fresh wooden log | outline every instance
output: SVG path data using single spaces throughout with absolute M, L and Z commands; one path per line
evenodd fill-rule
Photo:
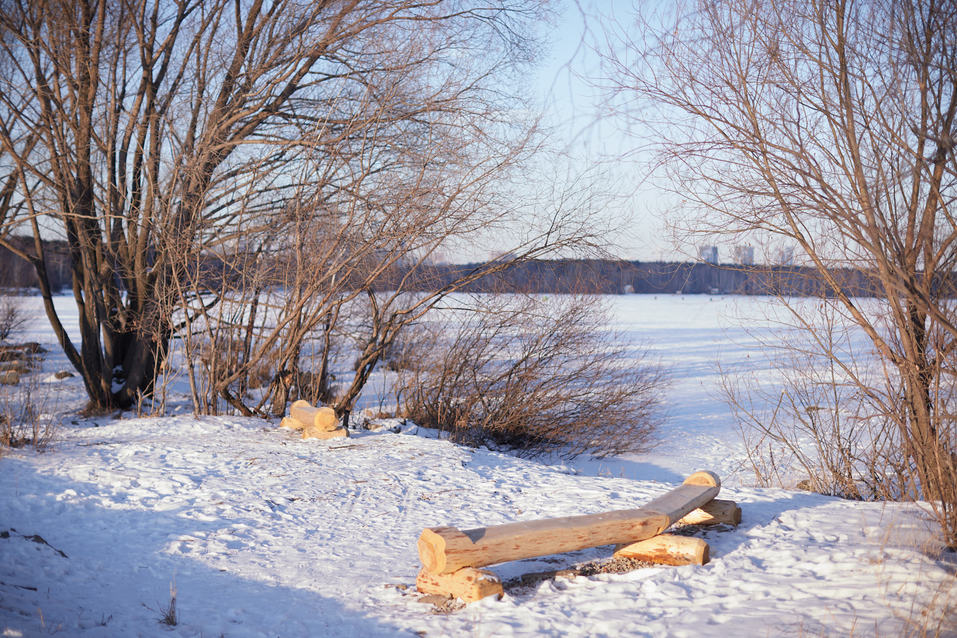
M 719 524 L 738 525 L 741 521 L 741 509 L 734 501 L 715 499 L 710 502 L 691 512 L 677 521 L 676 525 L 714 525 Z
M 420 571 L 416 581 L 417 590 L 423 593 L 444 595 L 458 598 L 466 602 L 472 602 L 494 595 L 499 597 L 503 596 L 503 586 L 498 576 L 491 571 L 466 567 L 450 574 L 432 574 L 424 568 Z
M 681 486 L 650 502 L 642 508 L 514 523 L 462 531 L 454 527 L 425 528 L 418 541 L 418 551 L 423 565 L 431 574 L 448 574 L 465 567 L 480 567 L 508 561 L 566 552 L 602 545 L 631 543 L 656 536 L 686 514 L 713 499 L 720 490 L 720 480 L 712 472 L 697 472 L 689 477 Z
M 669 517 L 669 526 L 688 513 L 713 500 L 720 490 L 721 483 L 719 478 L 715 473 L 708 471 L 698 471 L 689 476 L 682 485 L 653 500 L 640 509 L 659 511 Z
M 291 417 L 283 417 L 280 423 L 280 427 L 296 430 L 302 430 L 305 426 L 295 419 Z
M 339 428 L 332 430 L 323 430 L 312 427 L 305 427 L 302 432 L 302 438 L 305 439 L 313 438 L 323 440 L 348 437 L 348 431 L 344 428 Z
M 631 558 L 659 564 L 672 565 L 703 565 L 709 561 L 709 546 L 702 538 L 663 534 L 654 537 L 620 547 L 614 553 L 615 557 Z
M 290 417 L 298 421 L 305 427 L 312 427 L 319 430 L 330 431 L 337 429 L 339 426 L 338 420 L 333 409 L 328 407 L 314 407 L 304 400 L 297 400 L 290 407 Z

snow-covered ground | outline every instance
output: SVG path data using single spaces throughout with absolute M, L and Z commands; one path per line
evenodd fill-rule
M 409 425 L 401 432 L 361 432 L 347 440 L 307 441 L 264 421 L 234 417 L 97 418 L 64 420 L 54 446 L 43 454 L 19 448 L 0 457 L 0 636 L 217 636 L 518 635 L 659 636 L 902 635 L 927 624 L 953 634 L 957 623 L 944 609 L 957 603 L 953 555 L 941 554 L 926 516 L 915 505 L 851 502 L 802 492 L 748 487 L 740 440 L 718 393 L 718 365 L 767 375 L 767 351 L 756 338 L 769 329 L 763 322 L 743 321 L 760 301 L 724 297 L 630 296 L 613 299 L 617 328 L 642 347 L 654 350 L 674 380 L 668 398 L 669 417 L 657 451 L 634 457 L 546 464 L 481 449 L 462 448 Z M 445 524 L 466 528 L 522 520 L 635 507 L 665 492 L 694 469 L 714 469 L 724 480 L 721 497 L 736 500 L 744 511 L 739 528 L 701 531 L 711 546 L 711 562 L 704 566 L 658 567 L 509 588 L 503 600 L 487 599 L 449 614 L 438 614 L 413 591 L 419 565 L 415 541 L 423 527 Z M 37 389 L 49 411 L 83 403 L 78 379 L 57 380 L 52 374 L 66 366 L 41 318 L 21 338 L 42 341 L 49 349 Z M 608 547 L 493 567 L 505 579 L 611 555 Z M 160 624 L 174 588 L 177 625 Z

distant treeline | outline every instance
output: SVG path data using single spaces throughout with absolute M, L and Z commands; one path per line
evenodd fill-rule
M 0 247 L 0 287 L 7 288 L 32 288 L 39 287 L 35 270 L 33 265 L 4 247 Z M 63 241 L 46 241 L 44 245 L 44 251 L 50 284 L 53 290 L 60 290 L 71 287 L 71 273 L 69 253 L 67 243 Z M 36 254 L 32 237 L 13 236 L 6 239 L 21 251 L 30 255 Z
M 557 293 L 583 292 L 601 294 L 645 293 L 722 294 L 812 296 L 828 295 L 832 292 L 815 269 L 801 266 L 775 266 L 672 262 L 650 262 L 597 259 L 593 260 L 556 260 L 523 262 L 495 275 L 478 278 L 463 289 L 472 292 L 498 292 Z M 441 264 L 421 267 L 410 283 L 406 277 L 407 290 L 433 290 L 479 268 L 481 264 Z M 8 288 L 36 288 L 37 282 L 32 266 L 5 248 L 0 248 L 0 286 Z M 70 285 L 69 251 L 64 241 L 50 241 L 45 247 L 51 286 L 55 289 L 68 289 Z M 873 296 L 882 294 L 873 279 L 865 270 L 841 269 L 836 272 L 843 287 L 853 296 Z M 210 288 L 217 288 L 223 277 L 230 278 L 231 269 L 212 259 L 203 269 Z M 384 274 L 380 281 L 379 289 L 393 289 L 398 281 L 408 273 L 398 266 Z M 937 282 L 942 296 L 957 296 L 957 273 L 952 273 L 950 279 Z M 29 253 L 33 253 L 31 239 L 15 238 L 16 243 Z
M 811 296 L 830 296 L 833 291 L 814 268 L 797 266 L 774 266 L 673 262 L 653 262 L 602 260 L 557 260 L 520 263 L 503 273 L 479 279 L 465 287 L 466 291 L 479 292 L 510 291 L 536 293 L 558 293 L 585 292 L 601 294 L 643 293 L 648 294 L 721 294 Z M 852 296 L 878 296 L 883 294 L 875 279 L 865 271 L 853 269 L 839 269 L 834 271 L 841 286 Z M 432 289 L 476 268 L 476 264 L 431 266 L 417 278 L 416 287 L 420 289 Z M 937 283 L 943 296 L 957 296 L 957 273 L 952 273 L 950 278 Z

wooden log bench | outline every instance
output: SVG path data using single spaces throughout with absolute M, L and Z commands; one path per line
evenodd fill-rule
M 579 550 L 604 545 L 618 545 L 617 555 L 666 564 L 703 564 L 709 560 L 708 546 L 702 539 L 660 534 L 674 524 L 689 525 L 728 523 L 737 524 L 740 520 L 740 509 L 732 501 L 719 501 L 714 498 L 720 490 L 720 479 L 713 472 L 701 471 L 691 475 L 678 487 L 639 508 L 601 513 L 512 523 L 489 527 L 463 530 L 448 526 L 424 529 L 418 540 L 418 551 L 423 567 L 417 579 L 417 587 L 421 592 L 454 596 L 469 602 L 491 595 L 502 595 L 502 586 L 493 573 L 479 568 L 499 563 Z
M 283 418 L 280 425 L 283 427 L 301 431 L 303 439 L 311 438 L 328 439 L 347 437 L 349 433 L 345 428 L 341 427 L 333 409 L 328 407 L 315 407 L 305 400 L 296 400 L 290 407 L 289 416 Z

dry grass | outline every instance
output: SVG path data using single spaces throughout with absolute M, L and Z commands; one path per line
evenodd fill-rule
M 922 574 L 920 570 L 931 569 L 931 564 L 924 563 L 912 579 L 915 589 L 907 607 L 888 605 L 889 615 L 900 622 L 900 628 L 892 635 L 907 638 L 957 638 L 957 551 L 947 548 L 940 529 L 936 527 L 933 513 L 925 513 L 902 521 L 895 518 L 882 522 L 885 531 L 881 543 L 883 549 L 902 549 L 916 551 L 932 560 L 934 567 L 942 568 L 947 575 L 934 586 L 930 586 L 936 579 L 930 574 Z M 889 582 L 884 586 L 889 598 L 893 595 L 900 599 L 904 594 Z M 876 635 L 888 637 L 892 634 L 878 630 Z M 882 573 L 881 579 L 889 578 Z
M 158 622 L 172 627 L 178 625 L 178 620 L 176 608 L 177 592 L 175 585 L 175 580 L 170 585 L 170 600 L 167 606 L 161 609 L 161 616 Z
M 177 589 L 175 583 L 175 578 L 170 583 L 170 599 L 167 605 L 159 605 L 159 609 L 154 609 L 143 603 L 144 607 L 160 615 L 156 622 L 171 627 L 177 626 L 179 621 L 177 610 Z
M 925 514 L 917 517 L 892 515 L 881 521 L 882 535 L 878 544 L 881 556 L 892 550 L 917 551 L 931 559 L 933 563 L 921 563 L 905 581 L 887 572 L 892 566 L 881 557 L 872 562 L 879 568 L 876 577 L 885 594 L 885 616 L 879 619 L 857 620 L 846 635 L 856 638 L 957 638 L 957 554 L 945 547 L 933 516 Z M 817 625 L 812 629 L 802 625 L 797 632 L 798 637 L 835 635 Z M 926 570 L 941 568 L 947 573 L 943 578 Z
M 957 577 L 953 577 L 950 581 L 943 583 L 934 591 L 929 600 L 914 605 L 907 616 L 900 618 L 903 622 L 903 632 L 897 635 L 909 638 L 952 638 L 957 637 L 957 593 Z

